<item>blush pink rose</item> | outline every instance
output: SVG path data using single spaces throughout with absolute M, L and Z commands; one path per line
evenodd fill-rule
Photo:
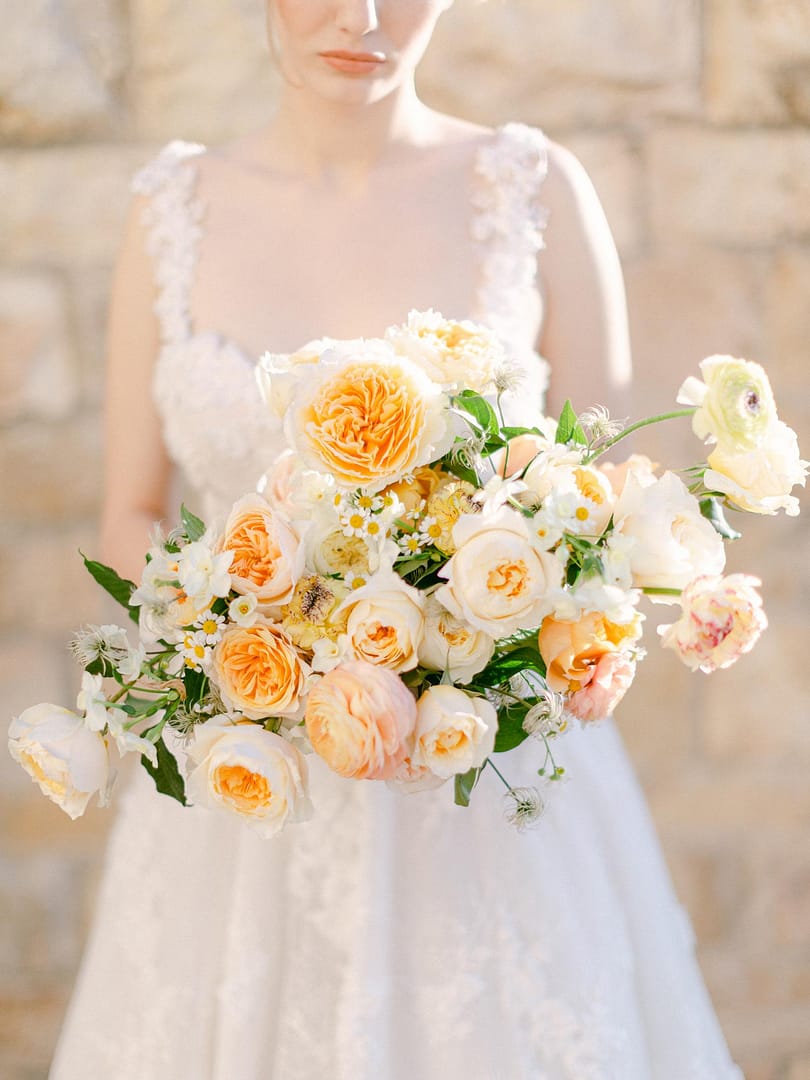
M 588 683 L 569 698 L 566 704 L 567 710 L 585 723 L 600 720 L 610 716 L 631 685 L 635 675 L 636 664 L 633 658 L 623 652 L 609 652 L 601 655 L 592 669 L 592 674 Z
M 657 628 L 664 647 L 672 648 L 691 670 L 699 669 L 707 673 L 729 666 L 752 648 L 767 625 L 767 619 L 762 609 L 762 601 L 755 589 L 762 584 L 756 577 L 744 574 L 732 574 L 725 577 L 705 575 L 697 578 L 684 589 L 681 596 L 682 615 L 675 623 Z
M 334 771 L 351 779 L 393 779 L 409 752 L 410 737 L 414 730 L 417 712 L 414 697 L 396 674 L 390 669 L 359 660 L 342 663 L 323 676 L 308 694 L 305 715 L 306 728 L 313 748 Z

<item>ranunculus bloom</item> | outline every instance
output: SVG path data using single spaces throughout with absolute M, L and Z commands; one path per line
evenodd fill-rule
M 289 600 L 295 585 L 304 568 L 304 550 L 299 538 L 287 521 L 259 495 L 248 495 L 235 502 L 228 517 L 220 543 L 221 551 L 233 553 L 230 568 L 232 588 L 239 593 L 253 593 L 262 607 L 274 609 Z
M 395 496 L 403 505 L 406 512 L 416 511 L 434 494 L 442 480 L 449 479 L 449 474 L 443 473 L 440 469 L 422 465 L 406 477 L 384 489 L 380 494 Z
M 693 670 L 699 669 L 707 673 L 729 666 L 752 648 L 767 625 L 767 619 L 762 609 L 762 601 L 755 589 L 762 584 L 756 577 L 743 574 L 732 574 L 725 577 L 701 576 L 688 585 L 681 596 L 682 615 L 675 623 L 658 628 L 664 646 L 673 649 L 687 666 Z
M 389 669 L 357 660 L 342 663 L 320 679 L 307 696 L 305 718 L 307 731 L 313 748 L 335 772 L 346 777 L 360 779 L 392 779 L 408 754 L 408 742 L 416 722 L 416 702 L 399 677 Z
M 307 671 L 286 631 L 262 618 L 249 627 L 230 626 L 214 649 L 211 676 L 226 706 L 252 719 L 293 715 L 298 712 L 305 689 Z
M 426 690 L 417 701 L 417 716 L 412 757 L 414 765 L 424 765 L 437 776 L 446 778 L 467 772 L 472 768 L 481 766 L 493 749 L 498 725 L 496 709 L 484 698 L 470 695 L 452 685 L 440 684 Z
M 503 507 L 491 514 L 463 515 L 454 526 L 453 535 L 457 551 L 439 573 L 449 581 L 435 592 L 435 596 L 451 613 L 497 640 L 522 629 L 528 629 L 539 625 L 543 617 L 553 606 L 553 594 L 562 584 L 562 567 L 554 557 L 532 547 L 524 518 L 509 507 Z
M 424 623 L 423 608 L 424 600 L 422 592 L 408 584 L 392 570 L 381 570 L 372 576 L 366 585 L 351 591 L 339 610 L 346 618 L 346 631 L 348 647 L 357 659 L 384 666 L 396 672 L 408 671 L 417 666 L 417 651 L 423 635 Z
M 546 681 L 553 690 L 574 693 L 591 682 L 597 662 L 605 653 L 623 651 L 642 634 L 640 616 L 625 624 L 612 623 L 599 612 L 588 612 L 575 621 L 558 620 L 550 616 L 544 620 L 538 635 L 538 648 L 547 667 Z
M 444 396 L 417 365 L 397 355 L 383 342 L 368 341 L 355 350 L 332 350 L 337 359 L 328 357 L 299 384 L 286 419 L 287 435 L 314 469 L 330 473 L 341 486 L 378 491 L 445 453 L 454 439 Z
M 729 451 L 719 444 L 708 457 L 708 468 L 704 475 L 704 482 L 709 489 L 723 492 L 730 501 L 743 510 L 761 514 L 775 514 L 783 508 L 789 516 L 797 516 L 799 512 L 798 499 L 789 494 L 794 485 L 806 485 L 807 462 L 801 461 L 796 433 L 784 423 L 777 421 L 771 427 L 760 445 L 750 450 L 738 453 Z
M 687 378 L 680 388 L 677 399 L 680 403 L 697 406 L 692 421 L 693 430 L 699 439 L 713 439 L 729 453 L 738 453 L 753 449 L 767 438 L 768 429 L 777 419 L 776 408 L 768 378 L 763 368 L 757 363 L 725 355 L 707 357 L 700 365 L 704 383 L 694 377 Z
M 470 389 L 483 394 L 492 389 L 497 371 L 506 364 L 507 358 L 503 345 L 491 330 L 473 322 L 448 320 L 435 310 L 421 311 L 410 311 L 405 325 L 392 327 L 386 332 L 386 339 L 398 354 L 407 357 L 425 371 L 432 381 L 448 389 Z
M 425 613 L 424 634 L 418 649 L 419 664 L 435 671 L 447 671 L 454 683 L 467 683 L 487 665 L 494 652 L 494 643 L 491 637 L 450 613 L 432 594 L 425 600 Z
M 606 652 L 599 657 L 592 669 L 590 681 L 581 689 L 575 692 L 566 702 L 566 709 L 585 723 L 603 719 L 611 715 L 631 685 L 635 674 L 636 663 L 633 658 L 622 652 Z
M 107 745 L 101 734 L 88 728 L 83 717 L 63 707 L 44 703 L 27 708 L 10 722 L 8 744 L 10 754 L 29 774 L 43 793 L 74 819 L 83 814 L 91 797 L 98 792 L 100 804 L 105 803 L 109 777 L 109 761 Z
M 668 471 L 651 483 L 644 483 L 631 473 L 614 508 L 615 529 L 636 542 L 628 551 L 634 587 L 640 588 L 682 589 L 696 576 L 702 573 L 721 573 L 725 565 L 725 549 L 721 538 L 707 519 L 703 517 L 697 500 L 674 473 Z M 654 597 L 665 602 L 675 602 L 675 597 Z
M 289 741 L 253 723 L 234 723 L 227 717 L 215 717 L 195 729 L 195 738 L 188 752 L 192 767 L 187 780 L 187 794 L 192 803 L 232 814 L 249 824 L 263 837 L 274 837 L 287 823 L 307 820 L 312 814 L 307 789 L 307 766 L 303 756 Z

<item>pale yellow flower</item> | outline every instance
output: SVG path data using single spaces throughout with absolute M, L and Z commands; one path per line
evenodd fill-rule
M 690 376 L 681 386 L 677 398 L 680 403 L 698 406 L 692 420 L 693 429 L 698 438 L 715 441 L 728 452 L 743 452 L 758 446 L 767 435 L 768 429 L 777 419 L 776 407 L 768 378 L 763 368 L 757 363 L 725 355 L 714 355 L 702 361 L 700 367 L 704 381 Z
M 338 612 L 338 608 L 349 591 L 343 583 L 317 574 L 312 574 L 299 579 L 289 602 L 281 608 L 282 625 L 298 648 L 311 650 L 316 640 L 325 636 L 334 641 L 346 630 L 347 612 Z
M 445 555 L 452 555 L 456 549 L 453 537 L 453 528 L 460 517 L 464 514 L 476 513 L 481 509 L 473 498 L 477 490 L 471 483 L 461 480 L 452 480 L 441 485 L 437 491 L 428 499 L 425 511 L 426 515 L 433 518 L 439 530 L 438 536 L 432 539 L 433 544 Z

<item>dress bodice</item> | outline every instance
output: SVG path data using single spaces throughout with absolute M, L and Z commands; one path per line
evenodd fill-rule
M 155 365 L 153 387 L 168 452 L 203 500 L 205 515 L 217 514 L 254 485 L 285 445 L 280 424 L 262 404 L 254 377 L 255 358 L 222 334 L 196 331 L 189 304 L 207 208 L 198 191 L 199 156 L 206 152 L 203 145 L 174 141 L 134 176 L 133 191 L 148 198 L 144 209 L 148 246 L 154 267 L 161 346 Z M 477 261 L 477 289 L 472 312 L 442 312 L 449 317 L 467 317 L 489 325 L 501 337 L 521 375 L 519 389 L 504 398 L 505 409 L 512 423 L 533 422 L 542 408 L 548 366 L 534 350 L 542 319 L 542 299 L 536 282 L 536 265 L 547 215 L 539 194 L 547 169 L 546 139 L 539 130 L 515 122 L 501 127 L 478 148 L 469 180 L 471 248 Z M 404 296 L 402 314 L 403 322 L 410 306 Z

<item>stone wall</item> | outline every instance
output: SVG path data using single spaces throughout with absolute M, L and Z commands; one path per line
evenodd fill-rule
M 439 31 L 420 75 L 428 102 L 489 124 L 515 118 L 540 125 L 580 155 L 600 191 L 619 244 L 627 278 L 638 378 L 637 411 L 667 407 L 682 378 L 702 356 L 718 351 L 747 355 L 768 365 L 784 416 L 808 445 L 810 304 L 810 0 L 490 0 L 458 0 Z M 3 501 L 0 552 L 0 686 L 6 716 L 36 700 L 71 701 L 77 682 L 64 645 L 74 625 L 104 618 L 100 597 L 81 568 L 77 550 L 95 551 L 101 450 L 99 425 L 106 295 L 132 171 L 163 141 L 176 136 L 212 142 L 262 122 L 273 102 L 277 81 L 264 46 L 260 0 L 0 0 L 0 479 Z M 731 1045 L 749 1080 L 806 1080 L 810 1075 L 810 712 L 803 682 L 808 593 L 806 526 L 802 518 L 745 522 L 745 545 L 731 554 L 732 565 L 761 575 L 771 626 L 756 652 L 710 680 L 687 672 L 655 646 L 619 719 L 647 790 L 677 886 L 696 926 L 701 961 Z M 0 1074 L 18 1080 L 44 1076 L 86 929 L 109 816 L 94 809 L 74 824 L 41 797 L 20 770 L 0 754 Z M 659 429 L 644 444 L 670 461 L 696 454 L 688 430 Z

